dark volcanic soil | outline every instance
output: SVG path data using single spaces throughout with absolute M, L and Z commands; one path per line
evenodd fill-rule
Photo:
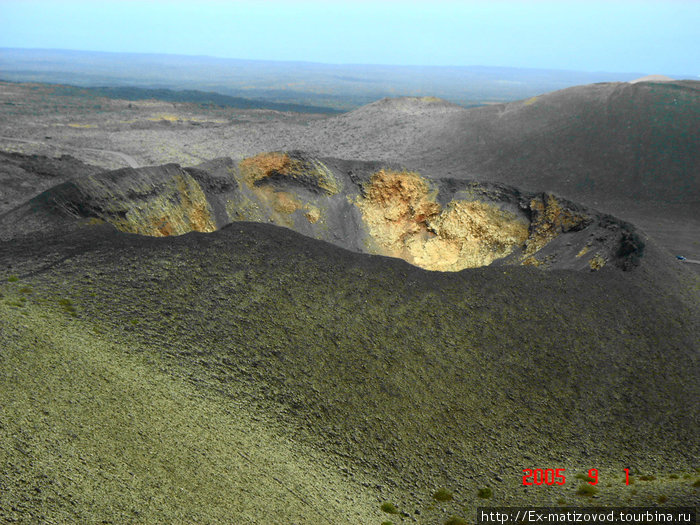
M 69 155 L 63 155 L 55 158 L 42 155 L 25 155 L 18 153 L 6 153 L 0 152 L 0 215 L 28 200 L 39 192 L 46 190 L 70 178 L 81 177 L 98 173 L 103 170 L 99 167 L 88 165 Z
M 655 248 L 631 273 L 605 268 L 599 272 L 543 271 L 526 267 L 488 267 L 453 273 L 427 272 L 395 259 L 355 254 L 275 226 L 239 222 L 212 234 L 192 234 L 162 239 L 123 234 L 106 227 L 94 227 L 37 244 L 24 239 L 0 251 L 4 280 L 11 272 L 21 280 L 5 286 L 3 294 L 13 298 L 19 285 L 32 288 L 22 308 L 64 309 L 66 317 L 115 335 L 127 351 L 141 354 L 172 376 L 252 408 L 275 421 L 290 439 L 322 452 L 336 466 L 371 482 L 377 503 L 393 501 L 409 520 L 433 524 L 447 513 L 472 515 L 479 488 L 492 488 L 491 504 L 580 503 L 573 474 L 596 466 L 606 478 L 596 501 L 602 504 L 641 503 L 664 496 L 669 503 L 690 504 L 698 501 L 689 482 L 670 473 L 691 471 L 698 457 L 697 410 L 698 389 L 697 358 L 698 325 L 697 280 L 684 272 L 659 270 Z M 525 490 L 521 484 L 522 467 L 565 467 L 571 476 L 568 486 L 546 492 Z M 653 484 L 633 492 L 619 481 L 624 467 L 668 481 L 671 485 Z M 442 486 L 456 495 L 443 509 L 431 504 L 430 494 Z M 27 487 L 19 483 L 12 491 L 24 498 Z

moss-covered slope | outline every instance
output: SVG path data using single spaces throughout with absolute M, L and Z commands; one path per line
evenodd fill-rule
M 698 502 L 692 474 L 698 455 L 698 302 L 680 301 L 673 290 L 682 286 L 698 297 L 698 280 L 691 275 L 660 274 L 646 264 L 631 273 L 605 268 L 598 272 L 542 271 L 527 267 L 486 267 L 454 273 L 427 272 L 395 259 L 355 254 L 276 227 L 240 222 L 213 233 L 157 239 L 121 234 L 99 226 L 39 244 L 16 242 L 13 251 L 0 250 L 4 279 L 14 273 L 19 280 L 2 286 L 9 352 L 3 352 L 3 373 L 10 374 L 3 395 L 4 435 L 21 435 L 22 420 L 31 421 L 46 444 L 31 449 L 3 446 L 9 463 L 19 465 L 19 474 L 4 481 L 28 508 L 36 508 L 33 480 L 43 472 L 42 462 L 51 462 L 57 470 L 67 458 L 88 458 L 100 441 L 106 463 L 89 463 L 95 475 L 127 477 L 144 458 L 117 434 L 101 434 L 93 440 L 70 426 L 85 423 L 66 407 L 72 394 L 36 385 L 32 370 L 58 384 L 66 369 L 68 381 L 86 361 L 123 354 L 124 366 L 156 371 L 156 395 L 139 398 L 132 428 L 155 447 L 156 458 L 167 456 L 173 441 L 160 442 L 159 390 L 166 381 L 185 398 L 216 396 L 209 429 L 200 436 L 224 446 L 228 437 L 219 429 L 241 420 L 237 410 L 261 419 L 291 442 L 321 455 L 340 476 L 347 474 L 346 495 L 357 498 L 360 513 L 364 496 L 350 480 L 358 480 L 378 510 L 383 502 L 393 502 L 406 520 L 433 524 L 453 513 L 472 517 L 481 489 L 491 488 L 491 504 L 584 504 L 574 474 L 598 467 L 602 476 L 596 503 Z M 122 509 L 126 498 L 147 499 L 148 494 L 166 494 L 185 473 L 180 464 L 161 481 L 151 478 L 114 496 Z M 521 477 L 525 467 L 566 468 L 570 476 L 565 487 L 523 488 Z M 64 353 L 46 355 L 36 367 L 21 356 L 47 337 L 71 337 L 81 334 Z M 117 402 L 91 405 L 97 418 L 128 417 Z M 93 378 L 85 383 L 98 399 L 109 399 L 117 387 Z M 624 467 L 658 479 L 627 487 L 622 480 Z M 441 487 L 454 493 L 452 502 L 436 504 L 431 495 Z M 47 422 L 56 413 L 78 418 L 59 428 Z M 92 354 L 104 338 L 115 342 L 108 354 Z M 167 408 L 177 420 L 190 405 L 176 404 Z M 210 490 L 211 480 L 201 487 L 193 481 L 191 491 Z M 74 494 L 71 489 L 58 487 L 56 494 Z M 114 454 L 135 459 L 115 463 Z M 74 508 L 87 513 L 86 501 Z
M 56 298 L 43 301 L 37 290 L 21 308 L 11 307 L 11 301 L 0 301 L 0 520 L 4 523 L 338 523 L 375 523 L 381 515 L 372 492 L 328 464 L 320 454 L 299 443 L 290 443 L 264 415 L 248 408 L 247 403 L 204 390 L 166 373 L 161 360 L 103 327 L 73 319 L 67 298 L 59 308 L 49 306 Z

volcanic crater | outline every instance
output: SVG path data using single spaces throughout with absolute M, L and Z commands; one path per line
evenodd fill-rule
M 387 163 L 320 158 L 301 151 L 263 153 L 237 161 L 222 157 L 188 169 L 175 164 L 140 168 L 127 168 L 79 177 L 48 190 L 0 218 L 0 234 L 6 239 L 25 233 L 51 230 L 57 225 L 73 227 L 107 222 L 122 232 L 159 237 L 184 234 L 192 231 L 212 232 L 234 221 L 249 221 L 275 224 L 356 252 L 401 258 L 416 266 L 433 271 L 455 271 L 489 265 L 530 265 L 548 269 L 598 270 L 609 265 L 626 270 L 636 267 L 645 249 L 642 237 L 631 224 L 546 192 L 528 193 L 507 185 L 448 178 L 436 178 Z

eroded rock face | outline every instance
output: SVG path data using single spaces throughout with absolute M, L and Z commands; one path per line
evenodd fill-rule
M 197 180 L 189 173 L 176 165 L 167 165 L 159 169 L 149 168 L 114 172 L 97 177 L 90 177 L 78 180 L 77 184 L 82 194 L 86 195 L 86 200 L 93 216 L 111 223 L 120 231 L 160 237 L 187 233 L 191 231 L 211 232 L 217 229 L 212 210 L 205 194 Z
M 326 201 L 340 192 L 342 185 L 332 172 L 319 160 L 297 153 L 274 152 L 261 154 L 242 160 L 238 165 L 238 169 L 232 173 L 237 182 L 238 192 L 227 197 L 226 208 L 230 221 L 241 220 L 249 220 L 261 222 L 270 222 L 296 229 L 302 226 L 296 222 L 314 224 L 322 218 L 317 204 Z
M 222 224 L 217 225 L 208 198 L 199 182 L 186 170 L 175 164 L 170 164 L 162 166 L 135 169 L 127 168 L 78 178 L 55 187 L 29 201 L 26 205 L 3 216 L 2 223 L 13 222 L 20 228 L 24 220 L 31 222 L 40 221 L 42 226 L 48 229 L 59 218 L 88 219 L 90 223 L 108 222 L 121 231 L 159 237 L 184 234 L 192 231 L 209 232 L 215 231 Z
M 362 210 L 362 218 L 372 241 L 369 248 L 372 253 L 400 257 L 417 266 L 432 270 L 445 271 L 457 271 L 465 268 L 489 265 L 495 260 L 506 256 L 527 240 L 528 224 L 526 218 L 502 209 L 491 203 L 458 199 L 451 200 L 445 207 L 436 202 L 438 191 L 430 188 L 428 181 L 416 172 L 381 170 L 374 174 L 355 204 Z
M 643 253 L 644 243 L 631 225 L 582 207 L 548 193 L 525 194 L 512 187 L 451 179 L 432 179 L 422 174 L 376 163 L 315 158 L 302 152 L 271 152 L 251 157 L 236 163 L 228 159 L 218 159 L 193 168 L 181 168 L 175 164 L 139 169 L 124 169 L 78 179 L 54 188 L 29 202 L 26 206 L 0 218 L 5 235 L 9 224 L 23 220 L 40 224 L 36 217 L 43 214 L 47 225 L 59 216 L 66 220 L 89 219 L 81 223 L 105 221 L 125 232 L 156 236 L 180 235 L 192 231 L 211 232 L 231 222 L 240 220 L 273 223 L 357 252 L 401 258 L 416 266 L 435 271 L 454 271 L 494 264 L 525 264 L 546 268 L 597 270 L 610 264 L 626 270 L 634 267 Z

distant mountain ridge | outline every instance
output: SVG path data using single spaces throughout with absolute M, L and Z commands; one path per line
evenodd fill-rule
M 208 92 L 197 90 L 176 90 L 164 88 L 152 89 L 126 86 L 118 87 L 103 86 L 93 87 L 79 87 L 71 85 L 57 85 L 58 95 L 62 91 L 69 92 L 75 90 L 81 90 L 92 95 L 121 100 L 148 100 L 153 99 L 171 102 L 179 102 L 226 107 L 231 107 L 239 109 L 261 109 L 287 112 L 333 114 L 341 113 L 341 111 L 326 107 L 287 103 L 278 103 L 266 100 L 229 96 L 214 92 Z
M 661 82 L 666 81 L 673 81 L 674 79 L 668 76 L 664 75 L 654 74 L 650 74 L 652 75 L 647 75 L 643 77 L 630 81 L 630 83 L 646 82 L 653 81 Z
M 213 91 L 224 95 L 267 100 L 271 102 L 318 106 L 341 110 L 349 110 L 388 96 L 437 96 L 465 106 L 484 103 L 512 101 L 572 86 L 607 81 L 632 81 L 645 73 L 615 73 L 566 71 L 479 66 L 458 67 L 436 66 L 404 66 L 262 61 L 193 56 L 106 53 L 102 52 L 0 48 L 0 68 L 3 78 L 16 81 L 64 83 L 90 87 L 100 86 L 181 89 Z

